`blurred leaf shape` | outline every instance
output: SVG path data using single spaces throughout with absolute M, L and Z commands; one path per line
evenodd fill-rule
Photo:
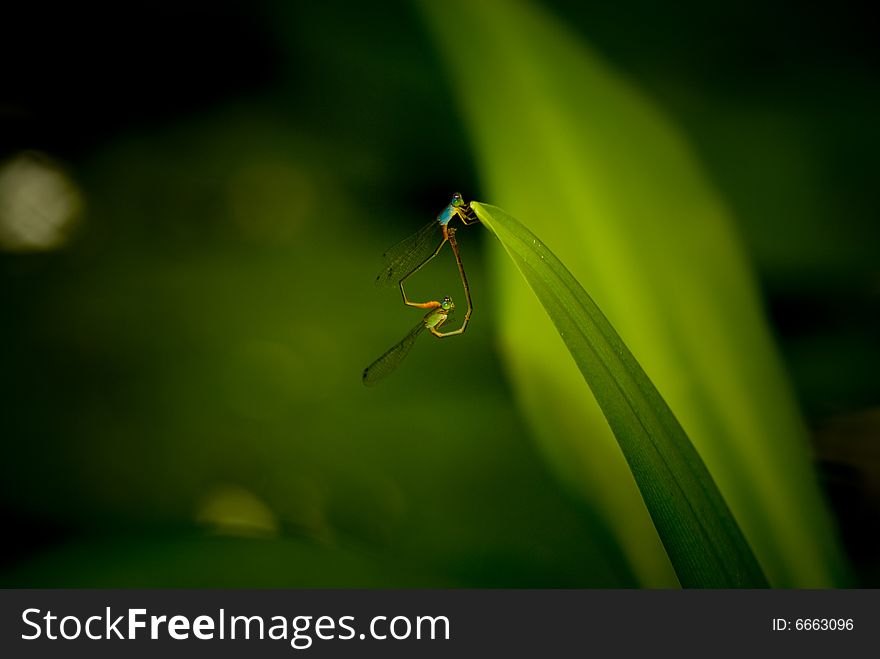
M 686 587 L 764 587 L 768 585 L 759 565 L 704 464 L 668 406 L 611 325 L 580 284 L 546 246 L 512 216 L 493 206 L 472 203 L 475 212 L 485 226 L 495 234 L 546 310 L 602 409 L 628 463 L 681 584 Z
M 451 73 L 456 94 L 474 142 L 487 193 L 519 217 L 527 217 L 590 292 L 662 394 L 698 450 L 773 586 L 821 587 L 846 582 L 847 572 L 808 458 L 804 426 L 771 339 L 752 274 L 733 231 L 729 214 L 678 131 L 651 102 L 562 25 L 527 2 L 472 3 L 455 0 L 442 3 L 420 2 Z M 608 523 L 643 585 L 670 586 L 670 568 L 598 407 L 584 393 L 581 380 L 533 298 L 496 251 L 498 328 L 513 383 L 535 435 L 565 481 L 595 506 Z
M 279 527 L 277 518 L 270 508 L 259 498 L 247 489 L 232 485 L 224 485 L 215 488 L 205 495 L 196 512 L 196 521 L 220 535 L 248 537 L 270 537 L 278 535 Z

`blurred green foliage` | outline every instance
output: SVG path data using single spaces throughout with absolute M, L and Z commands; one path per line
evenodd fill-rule
M 497 355 L 497 316 L 504 298 L 487 273 L 479 227 L 458 233 L 474 294 L 475 314 L 464 338 L 420 342 L 396 374 L 373 391 L 360 385 L 360 372 L 418 318 L 395 295 L 372 286 L 381 251 L 438 212 L 453 190 L 481 199 L 470 144 L 452 100 L 452 85 L 415 8 L 408 1 L 383 4 L 265 2 L 155 10 L 122 23 L 72 7 L 70 19 L 47 26 L 26 12 L 3 45 L 3 60 L 18 62 L 0 98 L 3 168 L 30 149 L 49 154 L 81 194 L 83 208 L 66 245 L 46 252 L 0 251 L 0 344 L 3 456 L 0 466 L 0 505 L 6 524 L 0 584 L 7 586 L 632 586 L 656 583 L 633 561 L 597 510 L 563 486 L 534 442 Z M 875 227 L 860 167 L 878 144 L 871 79 L 845 57 L 833 60 L 804 85 L 816 62 L 807 58 L 754 82 L 749 64 L 726 58 L 741 45 L 706 43 L 699 28 L 724 18 L 722 9 L 672 8 L 659 17 L 647 3 L 627 3 L 617 9 L 555 3 L 552 10 L 604 51 L 678 119 L 732 206 L 768 298 L 801 305 L 774 318 L 794 381 L 812 424 L 877 405 L 876 352 L 866 320 L 876 299 Z M 413 284 L 414 294 L 460 296 L 449 252 Z M 850 535 L 864 575 L 872 575 L 871 537 Z M 473 25 L 448 26 L 462 48 L 478 36 Z M 110 52 L 128 68 L 125 76 L 111 77 L 103 63 Z M 842 482 L 874 514 L 856 475 Z M 834 463 L 861 467 L 859 454 L 833 454 Z M 763 29 L 744 20 L 745 38 L 761 38 Z M 663 29 L 620 18 L 633 12 Z M 850 529 L 864 526 L 865 517 L 844 518 Z M 709 68 L 707 51 L 728 67 Z

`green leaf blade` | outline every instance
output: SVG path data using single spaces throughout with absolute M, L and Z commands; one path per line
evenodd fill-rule
M 754 271 L 736 236 L 735 220 L 682 131 L 663 108 L 586 41 L 590 26 L 561 22 L 538 3 L 519 0 L 487 3 L 418 1 L 450 75 L 451 87 L 471 137 L 483 190 L 539 232 L 589 290 L 661 392 L 702 457 L 772 584 L 781 587 L 826 587 L 850 583 L 847 565 L 812 463 L 805 424 L 768 323 Z M 501 352 L 520 405 L 540 451 L 563 483 L 592 509 L 609 529 L 641 585 L 652 587 L 672 587 L 676 578 L 601 409 L 583 391 L 583 379 L 556 336 L 556 331 L 501 250 L 493 247 L 489 252 L 496 278 L 493 291 Z
M 659 535 L 682 585 L 686 587 L 767 587 L 767 581 L 749 546 L 700 457 L 666 403 L 614 329 L 583 288 L 562 263 L 539 239 L 509 214 L 493 206 L 472 202 L 472 207 L 483 224 L 495 234 L 546 310 L 601 407 L 632 471 Z

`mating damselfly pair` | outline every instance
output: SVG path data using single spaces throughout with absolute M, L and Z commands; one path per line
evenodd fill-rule
M 468 284 L 456 238 L 457 228 L 449 223 L 456 217 L 466 226 L 478 222 L 476 215 L 459 193 L 455 193 L 450 202 L 434 220 L 415 233 L 393 246 L 383 254 L 383 269 L 376 278 L 378 284 L 398 285 L 405 305 L 428 310 L 419 323 L 401 340 L 366 368 L 363 373 L 363 383 L 368 386 L 374 384 L 394 371 L 409 352 L 417 337 L 426 329 L 439 338 L 463 334 L 469 321 L 473 308 Z M 457 329 L 444 332 L 439 329 L 448 319 L 455 306 L 450 297 L 446 296 L 440 301 L 414 302 L 408 298 L 405 288 L 406 281 L 435 258 L 448 242 L 455 258 L 466 300 L 467 306 L 461 326 Z

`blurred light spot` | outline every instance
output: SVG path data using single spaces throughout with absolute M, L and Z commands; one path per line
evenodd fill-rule
M 196 514 L 197 522 L 222 535 L 253 537 L 265 537 L 277 535 L 280 528 L 275 515 L 265 503 L 248 490 L 237 486 L 221 486 L 209 493 L 199 504 Z
M 45 155 L 34 152 L 23 152 L 0 166 L 0 248 L 9 251 L 39 251 L 56 249 L 65 243 L 72 227 L 82 208 L 82 195 L 70 178 Z

